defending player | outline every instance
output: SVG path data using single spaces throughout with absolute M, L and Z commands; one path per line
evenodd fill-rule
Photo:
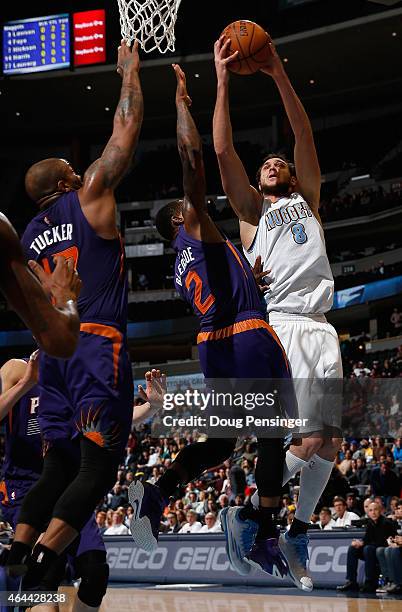
M 272 154 L 265 159 L 258 173 L 259 191 L 251 186 L 243 165 L 234 148 L 229 110 L 229 73 L 227 65 L 235 56 L 228 56 L 229 42 L 222 37 L 215 43 L 215 63 L 218 80 L 217 96 L 213 127 L 214 144 L 220 168 L 223 187 L 240 222 L 240 233 L 244 251 L 251 264 L 260 256 L 265 270 L 271 268 L 269 292 L 265 295 L 270 322 L 286 350 L 295 382 L 302 384 L 301 379 L 315 379 L 342 378 L 342 363 L 337 335 L 333 327 L 327 323 L 324 313 L 331 309 L 333 298 L 333 277 L 328 260 L 319 212 L 321 176 L 310 121 L 287 76 L 272 43 L 270 61 L 261 71 L 273 78 L 277 86 L 295 137 L 295 167 L 280 155 Z M 307 568 L 307 530 L 311 515 L 329 478 L 339 441 L 332 433 L 324 440 L 321 426 L 314 424 L 313 408 L 298 395 L 300 417 L 308 417 L 313 424 L 300 446 L 292 446 L 287 453 L 283 480 L 284 484 L 301 469 L 301 490 L 295 519 L 289 532 L 280 538 L 280 546 L 288 561 L 292 578 L 299 588 L 310 591 L 313 587 Z
M 175 269 L 175 286 L 183 298 L 191 304 L 201 323 L 201 330 L 197 339 L 201 368 L 206 378 L 275 378 L 290 377 L 287 361 L 281 345 L 265 320 L 259 293 L 251 269 L 243 257 L 228 240 L 224 238 L 208 215 L 205 200 L 205 180 L 201 140 L 189 110 L 191 102 L 186 89 L 185 75 L 178 65 L 173 65 L 177 80 L 176 98 L 178 147 L 183 167 L 184 199 L 169 203 L 158 212 L 156 219 L 157 230 L 164 238 L 171 241 L 177 254 Z M 155 485 L 138 481 L 129 486 L 129 498 L 134 510 L 130 530 L 137 545 L 149 551 L 157 547 L 158 531 L 163 509 L 178 486 L 188 483 L 209 467 L 219 465 L 231 455 L 237 438 L 216 439 L 210 438 L 204 442 L 195 443 L 185 447 Z M 259 564 L 262 556 L 266 567 L 276 565 L 283 575 L 288 571 L 278 549 L 275 519 L 282 486 L 281 479 L 284 458 L 283 439 L 259 439 L 259 457 L 256 470 L 256 478 L 261 493 L 259 510 L 240 508 L 235 516 L 227 517 L 223 511 L 222 521 L 229 520 L 239 525 L 240 538 L 226 541 L 230 561 L 236 563 L 235 548 L 241 548 L 244 557 L 249 552 L 257 535 L 250 558 Z M 250 571 L 250 565 L 241 559 L 237 568 L 243 575 Z
M 79 319 L 76 303 L 80 288 L 80 282 L 69 262 L 63 260 L 59 261 L 52 274 L 47 280 L 47 289 L 51 292 L 54 299 L 54 307 L 49 301 L 38 282 L 27 268 L 17 234 L 8 219 L 0 212 L 0 288 L 10 305 L 21 318 L 34 335 L 39 346 L 50 355 L 61 358 L 67 358 L 72 355 L 77 345 L 79 334 Z
M 79 345 L 73 358 L 64 362 L 41 355 L 39 380 L 41 408 L 39 422 L 46 449 L 42 476 L 25 497 L 10 556 L 13 564 L 29 550 L 51 517 L 50 523 L 40 543 L 36 545 L 28 562 L 28 570 L 24 580 L 23 588 L 34 588 L 60 553 L 73 541 L 91 515 L 97 502 L 110 488 L 115 481 L 117 466 L 124 450 L 131 426 L 133 389 L 131 366 L 126 348 L 127 286 L 124 249 L 116 225 L 116 206 L 114 190 L 130 166 L 142 123 L 143 103 L 139 74 L 138 44 L 131 49 L 122 42 L 118 55 L 118 71 L 122 78 L 120 99 L 114 118 L 113 133 L 100 158 L 89 167 L 82 181 L 64 159 L 46 159 L 32 166 L 26 176 L 26 190 L 40 208 L 40 212 L 27 227 L 22 240 L 27 255 L 41 264 L 45 271 L 51 271 L 53 257 L 57 254 L 73 258 L 85 286 L 77 305 L 81 320 Z M 73 474 L 65 469 L 70 460 L 72 449 L 70 440 L 79 434 L 81 459 L 78 473 Z

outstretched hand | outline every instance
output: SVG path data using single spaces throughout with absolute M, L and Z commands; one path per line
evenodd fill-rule
M 187 89 L 186 80 L 186 76 L 180 65 L 176 64 L 171 64 L 175 72 L 177 81 L 176 98 L 176 105 L 183 100 L 187 107 L 191 107 L 192 101 L 188 94 Z
M 51 274 L 46 273 L 40 264 L 33 260 L 29 260 L 28 264 L 31 270 L 36 276 L 40 282 L 44 290 L 49 296 L 54 298 L 56 306 L 63 307 L 69 299 L 76 301 L 81 291 L 82 283 L 74 266 L 74 262 L 73 258 L 66 258 L 61 255 L 55 255 L 53 259 L 55 263 L 55 268 Z
M 121 40 L 121 44 L 118 48 L 117 72 L 122 78 L 126 71 L 130 71 L 132 69 L 138 72 L 140 67 L 140 62 L 138 50 L 139 43 L 136 40 L 131 48 L 128 46 L 125 40 Z
M 265 282 L 264 279 L 272 270 L 268 270 L 264 271 L 261 260 L 260 254 L 256 259 L 255 263 L 252 269 L 254 277 L 256 281 L 257 285 L 261 292 L 265 294 L 269 289 L 269 283 Z
M 214 45 L 214 59 L 218 82 L 227 82 L 229 79 L 229 75 L 228 64 L 237 58 L 239 52 L 235 51 L 234 53 L 230 54 L 230 38 L 227 38 L 223 33 Z
M 271 39 L 269 43 L 269 56 L 266 63 L 260 70 L 264 73 L 269 75 L 274 78 L 283 71 L 283 65 L 281 60 L 277 52 L 274 44 Z
M 167 391 L 166 375 L 159 370 L 153 368 L 152 371 L 148 371 L 145 373 L 146 389 L 143 388 L 142 385 L 138 385 L 138 391 L 139 395 L 145 402 L 149 402 L 153 410 L 158 411 L 162 408 L 164 397 Z

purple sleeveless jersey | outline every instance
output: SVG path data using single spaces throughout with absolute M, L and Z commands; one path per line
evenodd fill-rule
M 63 195 L 47 209 L 39 213 L 28 225 L 21 240 L 26 257 L 38 261 L 47 272 L 54 268 L 52 256 L 58 254 L 74 258 L 77 269 L 83 283 L 83 287 L 78 300 L 78 306 L 81 322 L 95 322 L 116 327 L 124 332 L 127 320 L 127 297 L 128 287 L 125 266 L 124 248 L 120 239 L 107 240 L 98 236 L 88 222 L 82 211 L 77 192 L 73 190 Z
M 47 209 L 39 213 L 29 224 L 23 236 L 22 241 L 26 256 L 39 262 L 49 273 L 54 266 L 52 256 L 58 254 L 74 258 L 83 286 L 78 302 L 78 308 L 81 320 L 79 344 L 73 356 L 68 360 L 55 359 L 41 352 L 39 377 L 41 409 L 39 416 L 39 424 L 47 449 L 56 439 L 63 438 L 68 440 L 80 433 L 101 446 L 123 453 L 130 431 L 132 416 L 133 386 L 131 366 L 126 345 L 127 301 L 128 286 L 126 273 L 124 248 L 120 239 L 107 240 L 98 236 L 83 214 L 77 192 L 73 191 L 63 195 Z
M 192 307 L 200 322 L 201 330 L 207 330 L 225 327 L 243 319 L 252 317 L 263 318 L 265 310 L 249 264 L 229 240 L 219 243 L 208 243 L 192 238 L 181 225 L 173 246 L 177 254 L 175 265 L 175 276 L 174 281 L 176 289 L 179 293 Z
M 290 374 L 287 358 L 277 336 L 265 320 L 265 304 L 260 296 L 252 271 L 248 263 L 229 240 L 219 243 L 206 243 L 192 238 L 181 225 L 177 237 L 173 245 L 177 253 L 175 268 L 175 286 L 180 295 L 191 305 L 200 322 L 201 330 L 197 338 L 198 350 L 201 367 L 206 378 L 288 378 Z

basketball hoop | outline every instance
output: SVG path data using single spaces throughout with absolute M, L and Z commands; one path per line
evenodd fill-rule
M 142 49 L 147 53 L 157 49 L 162 53 L 175 50 L 175 36 L 174 29 L 181 0 L 118 0 L 122 38 L 130 45 L 134 40 L 138 41 Z

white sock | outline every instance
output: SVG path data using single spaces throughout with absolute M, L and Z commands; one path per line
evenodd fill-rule
M 308 461 L 303 460 L 295 455 L 289 450 L 286 453 L 284 466 L 283 471 L 283 480 L 282 487 L 299 471 L 304 467 L 308 465 Z M 259 507 L 259 499 L 258 490 L 254 492 L 251 498 L 251 502 L 254 507 L 257 508 Z
M 299 497 L 295 517 L 299 520 L 306 523 L 310 523 L 311 516 L 326 486 L 332 471 L 334 461 L 328 461 L 315 454 L 308 463 L 309 464 L 301 469 Z

